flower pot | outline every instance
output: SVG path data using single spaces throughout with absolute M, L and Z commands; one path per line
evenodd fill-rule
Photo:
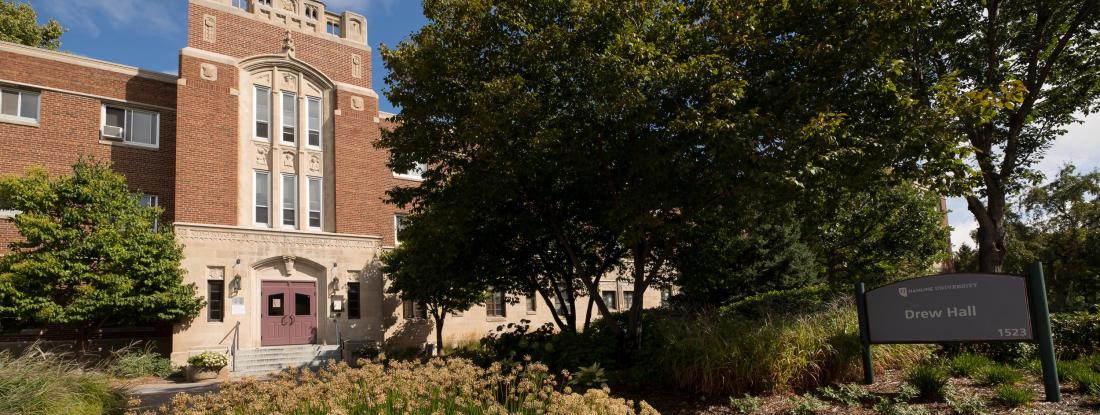
M 188 382 L 196 382 L 217 379 L 228 379 L 228 367 L 223 367 L 218 369 L 202 367 L 188 366 L 185 369 L 186 378 Z

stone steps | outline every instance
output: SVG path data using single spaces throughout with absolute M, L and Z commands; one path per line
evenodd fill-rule
M 317 368 L 323 366 L 330 360 L 339 360 L 341 357 L 337 345 L 302 345 L 298 346 L 285 346 L 265 347 L 254 349 L 238 350 L 234 369 L 231 373 L 231 377 L 260 376 L 276 372 L 289 367 L 300 368 Z

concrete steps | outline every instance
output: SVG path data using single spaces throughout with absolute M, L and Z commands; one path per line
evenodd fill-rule
M 230 373 L 231 377 L 258 376 L 266 375 L 289 367 L 300 368 L 317 368 L 322 366 L 330 360 L 340 360 L 340 353 L 337 345 L 296 345 L 292 346 L 280 346 L 264 347 L 255 349 L 237 350 L 235 369 Z

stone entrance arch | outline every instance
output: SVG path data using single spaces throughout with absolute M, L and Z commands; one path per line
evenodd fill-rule
M 319 342 L 320 336 L 319 318 L 323 315 L 322 305 L 327 303 L 321 299 L 327 298 L 326 272 L 324 267 L 314 261 L 289 255 L 284 255 L 261 260 L 252 265 L 253 282 L 252 286 L 258 288 L 255 298 L 259 309 L 255 314 L 260 346 L 273 346 L 314 344 Z

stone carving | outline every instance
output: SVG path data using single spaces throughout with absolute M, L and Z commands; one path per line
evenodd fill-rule
M 216 17 L 212 15 L 204 15 L 203 20 L 203 40 L 210 43 L 216 43 Z
M 297 1 L 295 0 L 283 0 L 283 9 L 290 12 L 295 13 L 296 13 L 297 9 Z
M 354 78 L 362 78 L 363 73 L 362 66 L 362 57 L 353 53 L 352 58 L 352 74 Z
M 282 258 L 284 262 L 284 276 L 289 277 L 291 272 L 294 268 L 294 262 L 297 257 L 290 255 L 283 255 Z
M 271 72 L 265 72 L 258 75 L 254 78 L 254 83 L 257 84 L 267 86 L 271 86 Z
M 320 159 L 318 155 L 314 154 L 315 155 L 311 155 L 309 163 L 309 169 L 311 173 L 320 173 L 321 168 L 321 164 Z
M 296 170 L 294 165 L 295 163 L 295 157 L 292 151 L 287 151 L 283 153 L 283 167 L 290 170 Z
M 351 108 L 357 111 L 363 111 L 365 107 L 364 99 L 359 96 L 351 96 Z
M 351 20 L 350 23 L 352 33 L 356 34 L 357 35 L 361 33 L 361 25 L 359 21 L 357 20 Z
M 307 95 L 318 96 L 318 97 L 322 95 L 320 88 L 319 88 L 312 83 L 307 80 L 305 83 L 306 85 L 307 91 Z
M 209 81 L 216 81 L 218 77 L 218 69 L 215 65 L 208 63 L 200 63 L 200 78 Z
M 292 36 L 292 32 L 288 29 L 285 33 L 283 51 L 290 57 L 294 57 L 296 52 L 296 46 Z
M 256 165 L 261 167 L 268 168 L 269 166 L 269 160 L 270 148 L 266 146 L 256 146 L 256 156 L 255 161 Z
M 208 266 L 209 273 L 208 278 L 210 279 L 219 280 L 224 279 L 225 273 L 225 268 L 221 266 Z
M 381 237 L 335 237 L 328 235 L 317 235 L 299 234 L 289 235 L 260 230 L 236 230 L 220 228 L 208 228 L 201 225 L 179 225 L 174 228 L 176 234 L 181 240 L 198 241 L 226 242 L 243 245 L 261 245 L 273 248 L 347 248 L 368 250 L 381 248 Z
M 297 92 L 298 89 L 297 76 L 291 73 L 282 73 L 281 79 L 281 83 L 280 88 L 291 91 Z

